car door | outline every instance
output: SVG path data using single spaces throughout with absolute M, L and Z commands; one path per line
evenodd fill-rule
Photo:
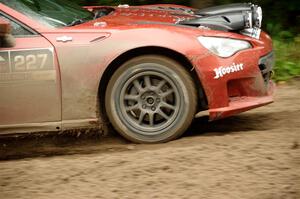
M 61 90 L 58 64 L 55 57 L 55 50 L 49 41 L 39 34 L 20 22 L 1 12 L 0 17 L 10 23 L 15 43 L 14 47 L 4 48 L 0 46 L 0 134 L 7 133 L 12 133 L 42 131 L 48 131 L 59 130 L 61 127 Z

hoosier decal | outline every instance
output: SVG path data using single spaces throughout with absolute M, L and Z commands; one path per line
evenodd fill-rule
M 224 75 L 240 71 L 244 70 L 244 64 L 240 63 L 241 64 L 236 64 L 234 63 L 230 66 L 226 67 L 222 66 L 218 68 L 214 69 L 215 75 L 214 79 L 218 79 L 224 76 Z

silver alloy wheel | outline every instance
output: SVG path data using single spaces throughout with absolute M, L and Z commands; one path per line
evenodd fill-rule
M 122 112 L 122 118 L 130 125 L 134 128 L 139 130 L 140 134 L 147 135 L 154 135 L 174 122 L 178 114 L 180 103 L 180 96 L 178 88 L 170 78 L 164 73 L 157 71 L 144 71 L 133 75 L 131 78 L 127 80 L 122 88 L 118 105 L 119 105 Z

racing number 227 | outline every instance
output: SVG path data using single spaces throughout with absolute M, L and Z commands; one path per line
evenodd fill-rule
M 15 71 L 26 71 L 39 70 L 44 68 L 47 60 L 48 56 L 47 54 L 39 54 L 33 55 L 35 54 L 30 54 L 28 55 L 19 55 L 15 56 L 13 60 L 14 64 Z

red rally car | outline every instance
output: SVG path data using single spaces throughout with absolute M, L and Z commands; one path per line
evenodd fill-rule
M 53 131 L 62 131 L 93 128 L 104 129 L 110 122 L 121 135 L 134 142 L 143 143 L 153 143 L 170 141 L 182 135 L 198 113 L 207 112 L 211 121 L 219 119 L 271 103 L 274 87 L 271 80 L 273 61 L 272 42 L 270 37 L 261 30 L 262 11 L 259 6 L 247 3 L 225 5 L 198 10 L 189 7 L 174 5 L 161 5 L 131 6 L 127 5 L 109 6 L 79 7 L 65 0 L 0 0 L 0 134 Z

